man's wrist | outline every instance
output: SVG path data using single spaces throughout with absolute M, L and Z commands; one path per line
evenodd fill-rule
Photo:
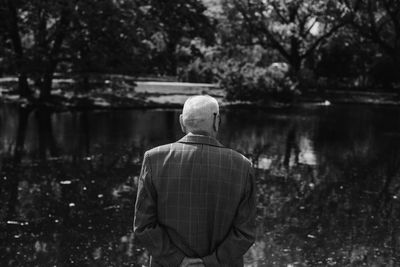
M 182 261 L 180 265 L 180 267 L 187 267 L 191 266 L 196 267 L 204 267 L 204 263 L 202 259 L 200 258 L 190 258 L 185 256 Z
M 163 266 L 180 266 L 180 265 L 185 257 L 185 256 L 181 251 L 177 250 L 176 252 L 167 256 L 157 259 Z
M 206 267 L 216 267 L 220 266 L 216 253 L 216 252 L 217 251 L 213 252 L 213 253 L 202 258 L 203 262 Z

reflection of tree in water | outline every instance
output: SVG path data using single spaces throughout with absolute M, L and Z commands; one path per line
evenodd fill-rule
M 15 144 L 13 148 L 11 148 L 12 153 L 4 156 L 0 173 L 1 180 L 0 183 L 0 199 L 3 204 L 0 208 L 0 218 L 1 222 L 13 222 L 13 221 L 17 215 L 18 195 L 18 188 L 21 178 L 21 171 L 20 173 L 21 164 L 24 148 L 27 124 L 30 112 L 30 108 L 20 107 L 18 111 L 18 124 L 15 136 Z M 13 258 L 5 249 L 4 244 L 2 244 L 0 248 L 1 260 L 5 259 L 5 262 L 10 262 Z M 7 240 L 11 240 L 16 237 L 9 231 L 4 231 L 5 235 L 1 238 Z M 5 225 L 0 225 L 1 229 Z
M 400 261 L 400 234 L 399 230 L 400 222 L 399 190 L 400 178 L 400 145 L 398 140 L 389 140 L 378 131 L 372 127 L 370 122 L 359 120 L 357 125 L 346 125 L 346 123 L 354 124 L 354 121 L 345 117 L 341 125 L 328 121 L 321 120 L 316 131 L 314 148 L 317 153 L 318 163 L 317 167 L 299 163 L 296 159 L 296 136 L 304 134 L 293 127 L 288 129 L 284 157 L 285 166 L 288 171 L 284 176 L 274 170 L 276 165 L 267 170 L 259 169 L 257 174 L 258 180 L 258 214 L 259 226 L 263 233 L 250 252 L 249 262 L 259 258 L 258 263 L 264 266 L 279 266 L 293 263 L 323 266 L 375 265 L 394 266 Z M 295 151 L 293 165 L 287 163 Z M 252 151 L 264 150 L 259 145 Z M 268 148 L 263 153 L 268 155 Z
M 85 148 L 84 149 L 84 150 L 87 156 L 90 155 L 90 122 L 88 117 L 88 113 L 87 111 L 83 111 L 80 115 L 80 126 L 81 132 L 79 140 L 79 147 Z
M 386 245 L 389 240 L 398 238 L 399 212 L 399 205 L 393 198 L 393 193 L 387 190 L 393 187 L 393 182 L 396 176 L 398 181 L 400 163 L 398 142 L 388 145 L 379 133 L 363 121 L 359 121 L 358 127 L 330 124 L 330 120 L 327 124 L 321 124 L 316 142 L 320 163 L 318 172 L 322 182 L 318 184 L 307 194 L 298 200 L 298 204 L 303 207 L 303 211 L 295 212 L 292 216 L 302 221 L 302 228 L 317 238 L 309 245 L 308 258 L 319 257 L 334 250 L 339 257 L 333 259 L 341 265 L 364 262 L 368 265 L 379 263 L 389 264 L 393 258 L 399 260 L 398 244 L 391 246 Z M 378 196 L 385 196 L 384 199 L 389 199 L 391 203 L 386 203 Z M 312 248 L 313 243 L 319 248 L 318 254 Z M 388 207 L 390 212 L 384 212 Z
M 133 218 L 133 203 L 136 187 L 135 180 L 140 168 L 136 155 L 144 151 L 128 146 L 119 150 L 119 155 L 114 155 L 107 161 L 103 155 L 84 156 L 79 159 L 57 158 L 58 152 L 52 125 L 52 110 L 34 110 L 36 122 L 39 161 L 24 159 L 24 145 L 30 111 L 21 107 L 14 151 L 3 163 L 1 173 L 7 180 L 1 179 L 1 198 L 6 205 L 1 207 L 2 222 L 10 222 L 0 226 L 7 235 L 1 243 L 0 250 L 0 264 L 6 266 L 18 262 L 26 264 L 67 264 L 71 266 L 78 266 L 103 263 L 107 266 L 118 263 L 122 266 L 135 262 L 140 263 L 146 260 L 146 255 L 133 244 L 133 238 L 130 232 Z M 87 152 L 89 152 L 90 136 L 84 119 L 82 123 L 83 138 Z
M 6 177 L 6 181 L 3 182 L 5 186 L 1 188 L 5 188 L 4 193 L 5 195 L 9 195 L 7 200 L 8 206 L 6 216 L 6 220 L 10 220 L 15 214 L 15 208 L 17 204 L 18 192 L 18 186 L 20 178 L 18 173 L 23 154 L 26 134 L 27 125 L 30 112 L 31 112 L 30 108 L 20 107 L 18 114 L 18 124 L 17 131 L 15 134 L 15 145 L 13 150 L 13 154 L 6 156 L 3 163 L 4 169 L 1 170 L 2 174 Z
M 258 266 L 285 266 L 296 262 L 308 266 L 337 266 L 387 264 L 391 258 L 399 259 L 399 202 L 394 197 L 399 195 L 400 144 L 396 137 L 384 135 L 365 121 L 355 123 L 343 115 L 340 123 L 321 117 L 317 121 L 299 116 L 261 116 L 247 119 L 236 114 L 223 125 L 222 143 L 241 150 L 252 158 L 258 168 L 258 221 L 259 233 L 256 245 L 245 258 L 248 263 L 260 259 Z M 102 120 L 108 116 L 96 117 L 90 112 L 77 113 L 76 120 L 66 127 L 55 120 L 65 118 L 48 110 L 39 116 L 37 111 L 32 112 L 27 127 L 21 114 L 20 129 L 28 128 L 25 149 L 13 150 L 22 152 L 14 158 L 14 152 L 10 154 L 9 161 L 2 169 L 1 178 L 5 174 L 9 179 L 1 181 L 1 199 L 4 204 L 0 213 L 4 222 L 11 190 L 7 192 L 13 178 L 20 179 L 13 188 L 18 188 L 14 214 L 9 220 L 20 222 L 28 221 L 30 225 L 0 225 L 7 237 L 0 249 L 1 261 L 14 259 L 35 264 L 73 265 L 77 266 L 90 264 L 119 265 L 126 263 L 145 263 L 147 255 L 134 244 L 130 231 L 133 215 L 133 202 L 141 157 L 145 149 L 157 142 L 164 142 L 165 135 L 172 139 L 177 133 L 166 127 L 174 120 L 174 113 L 157 113 L 145 118 L 161 118 L 156 128 L 148 127 L 138 118 L 145 113 L 132 113 L 125 117 L 112 115 L 111 120 L 121 120 L 113 125 L 126 127 L 128 121 L 136 121 L 129 132 L 110 128 Z M 30 127 L 39 122 L 38 116 L 42 118 L 43 136 L 32 140 Z M 316 156 L 315 164 L 310 164 L 302 158 L 307 149 Z M 127 136 L 139 129 L 141 133 L 132 143 L 126 143 Z M 15 133 L 15 145 L 25 139 L 22 129 Z M 162 133 L 145 139 L 144 130 L 151 132 L 158 131 Z M 18 169 L 11 164 L 18 157 L 20 162 Z M 62 134 L 66 129 L 73 132 L 70 137 Z M 29 147 L 34 147 L 35 151 L 27 153 Z M 289 167 L 284 165 L 289 157 Z M 39 138 L 42 146 L 39 150 Z M 16 256 L 17 250 L 22 255 Z
M 300 151 L 296 138 L 297 129 L 296 125 L 293 125 L 288 132 L 286 142 L 286 146 L 284 160 L 284 165 L 288 170 L 289 166 L 290 160 L 292 153 L 292 149 L 294 153 L 294 164 L 298 165 L 299 161 L 299 155 Z
M 39 159 L 45 160 L 48 156 L 53 157 L 57 157 L 58 153 L 57 152 L 57 148 L 53 132 L 52 119 L 52 115 L 53 113 L 51 109 L 47 108 L 40 108 L 35 111 L 37 122 L 38 144 Z

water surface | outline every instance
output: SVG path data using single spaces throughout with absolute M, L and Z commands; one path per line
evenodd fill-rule
M 253 111 L 228 110 L 224 112 L 219 139 L 222 143 L 243 153 L 252 160 L 256 169 L 258 194 L 257 241 L 245 256 L 247 266 L 400 266 L 400 108 L 357 106 L 333 106 L 283 110 Z M 135 244 L 131 232 L 138 173 L 144 151 L 155 146 L 174 141 L 182 137 L 178 121 L 179 110 L 148 110 L 54 112 L 46 109 L 36 110 L 1 104 L 0 112 L 0 266 L 140 266 L 148 260 L 146 252 Z

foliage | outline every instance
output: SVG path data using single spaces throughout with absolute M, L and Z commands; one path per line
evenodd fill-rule
M 112 0 L 74 1 L 59 0 L 55 1 L 42 0 L 28 1 L 24 0 L 16 1 L 8 0 L 1 2 L 0 11 L 0 29 L 4 29 L 5 34 L 1 34 L 0 42 L 5 44 L 1 58 L 12 54 L 11 60 L 15 63 L 15 71 L 19 74 L 20 82 L 24 85 L 20 95 L 30 97 L 33 93 L 29 89 L 27 78 L 32 78 L 40 89 L 40 98 L 45 99 L 50 96 L 53 78 L 56 71 L 67 72 L 82 75 L 87 81 L 89 73 L 128 73 L 132 75 L 154 71 L 156 66 L 170 73 L 174 73 L 177 65 L 175 50 L 182 40 L 202 36 L 209 44 L 213 39 L 213 29 L 208 17 L 203 14 L 204 6 L 198 0 L 188 1 L 154 1 L 148 0 L 134 1 Z
M 287 64 L 283 62 L 277 62 L 279 56 L 274 51 L 268 50 L 259 45 L 251 46 L 233 45 L 226 47 L 220 45 L 208 46 L 203 42 L 200 41 L 193 44 L 191 48 L 197 51 L 197 58 L 191 61 L 185 69 L 181 69 L 178 76 L 180 80 L 191 82 L 208 82 L 220 84 L 221 87 L 227 91 L 226 99 L 231 100 L 256 101 L 261 100 L 268 101 L 273 99 L 286 102 L 291 101 L 294 95 L 298 93 L 296 89 L 296 84 L 289 74 L 289 68 Z
M 176 75 L 177 69 L 180 63 L 177 53 L 180 46 L 190 46 L 191 40 L 198 38 L 202 38 L 208 46 L 214 42 L 214 36 L 215 28 L 211 18 L 207 17 L 204 13 L 206 8 L 201 1 L 195 0 L 180 0 L 176 1 L 160 0 L 150 0 L 149 7 L 149 15 L 153 20 L 151 23 L 155 24 L 155 30 L 152 37 L 158 40 L 157 42 L 160 44 L 154 52 L 152 59 L 149 64 L 158 68 L 158 72 L 165 73 L 172 75 Z
M 255 44 L 259 44 L 266 48 L 271 48 L 276 50 L 284 60 L 288 62 L 295 74 L 301 69 L 303 61 L 308 57 L 313 55 L 316 48 L 345 24 L 336 18 L 340 15 L 340 5 L 335 1 L 318 1 L 306 0 L 296 1 L 288 0 L 284 1 L 278 0 L 256 1 L 228 0 L 225 7 L 237 12 L 229 11 L 231 14 L 235 14 L 234 18 L 239 21 L 240 28 L 240 32 L 245 34 L 243 41 L 250 45 Z
M 90 1 L 44 0 L 1 0 L 0 5 L 0 73 L 18 74 L 20 94 L 31 99 L 34 95 L 35 89 L 39 88 L 40 98 L 45 99 L 51 95 L 52 83 L 55 73 L 68 73 L 76 75 L 82 83 L 82 88 L 89 89 L 89 81 L 94 74 L 107 73 L 137 75 L 165 75 L 178 76 L 180 80 L 198 82 L 219 82 L 228 76 L 236 82 L 238 74 L 227 68 L 234 61 L 239 65 L 249 63 L 261 68 L 267 68 L 272 64 L 288 63 L 290 67 L 289 75 L 299 90 L 322 87 L 336 88 L 389 89 L 399 87 L 400 41 L 400 2 L 396 0 L 342 0 L 338 1 L 292 0 L 192 0 L 188 1 L 146 0 L 131 1 L 121 0 L 94 0 Z M 270 78 L 261 78 L 263 87 L 271 86 Z M 28 80 L 34 80 L 34 89 L 28 84 Z M 253 77 L 253 83 L 258 84 L 259 77 Z M 276 88 L 260 91 L 281 91 Z
M 399 60 L 400 52 L 400 2 L 395 0 L 384 0 L 380 1 L 366 0 L 342 0 L 343 6 L 353 28 L 364 37 L 369 39 L 379 45 L 383 51 L 389 55 L 394 57 L 395 60 Z
M 221 86 L 227 91 L 226 99 L 231 100 L 258 101 L 264 101 L 277 100 L 285 102 L 291 101 L 296 92 L 295 87 L 293 82 L 282 69 L 272 66 L 268 68 L 259 67 L 249 63 L 245 64 L 232 62 L 231 64 L 228 64 L 228 70 L 225 74 L 221 82 Z
M 380 1 L 364 0 L 341 0 L 345 9 L 346 16 L 352 30 L 363 38 L 363 45 L 368 45 L 362 49 L 375 52 L 367 57 L 366 61 L 373 61 L 370 65 L 371 71 L 369 74 L 375 84 L 382 85 L 385 89 L 395 87 L 394 83 L 399 83 L 400 78 L 400 2 L 395 0 L 384 0 Z M 373 42 L 373 46 L 367 44 Z
M 199 39 L 194 39 L 190 44 L 190 46 L 180 47 L 179 52 L 180 58 L 188 60 L 187 61 L 186 65 L 178 68 L 178 78 L 180 81 L 189 82 L 212 83 L 219 83 L 220 79 L 223 74 L 224 70 L 224 66 L 229 58 L 225 56 L 224 52 L 222 47 L 218 45 L 211 46 L 207 46 L 205 42 Z
M 149 37 L 145 34 L 148 30 L 145 23 L 147 19 L 147 13 L 141 9 L 145 1 L 114 1 L 102 0 L 93 2 L 89 1 L 82 2 L 76 6 L 76 12 L 71 20 L 71 32 L 66 41 L 66 46 L 68 49 L 68 56 L 71 60 L 70 71 L 75 72 L 118 73 L 116 74 L 131 73 L 137 73 L 145 61 L 146 57 L 141 55 L 146 55 L 150 49 L 143 42 Z
M 262 46 L 265 51 L 269 51 L 269 55 L 255 60 L 257 66 L 268 66 L 274 63 L 285 62 L 289 64 L 291 68 L 290 76 L 295 82 L 297 89 L 304 91 L 310 89 L 342 89 L 346 90 L 354 88 L 375 90 L 379 88 L 386 90 L 395 87 L 399 77 L 398 58 L 399 44 L 398 35 L 400 16 L 399 2 L 388 0 L 379 2 L 364 0 L 356 1 L 318 1 L 304 0 L 300 1 L 282 0 L 255 1 L 225 0 L 220 2 L 223 12 L 219 14 L 218 36 L 222 46 L 227 50 L 238 45 L 245 47 L 250 50 L 258 45 Z M 241 90 L 239 85 L 235 90 Z M 229 55 L 228 59 L 236 56 Z
M 317 82 L 316 87 L 322 87 L 322 89 L 342 89 L 357 88 L 364 89 L 368 87 L 370 82 L 370 67 L 373 63 L 374 51 L 370 44 L 363 43 L 362 38 L 354 33 L 348 27 L 342 29 L 332 37 L 330 41 L 321 46 L 318 58 L 314 59 L 313 66 L 315 76 L 314 78 Z
M 104 70 L 120 67 L 122 61 L 127 64 L 132 62 L 138 53 L 138 49 L 141 45 L 139 34 L 141 28 L 137 22 L 140 15 L 140 9 L 133 9 L 139 2 L 99 0 L 90 2 L 61 0 L 55 1 L 26 1 L 22 0 L 17 2 L 11 1 L 2 1 L 1 11 L 6 18 L 3 22 L 7 30 L 8 41 L 13 44 L 5 47 L 14 51 L 17 73 L 25 79 L 29 75 L 40 89 L 40 98 L 49 98 L 54 74 L 58 69 L 59 64 L 63 62 L 67 63 L 63 71 L 75 71 L 82 72 Z

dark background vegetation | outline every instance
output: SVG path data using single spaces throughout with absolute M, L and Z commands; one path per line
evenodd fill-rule
M 358 0 L 322 1 L 308 0 L 292 1 L 270 0 L 266 1 L 246 0 L 179 0 L 175 1 L 159 0 L 95 0 L 91 1 L 67 0 L 0 0 L 0 76 L 18 75 L 20 96 L 44 100 L 50 97 L 54 77 L 59 74 L 74 77 L 79 89 L 90 90 L 90 82 L 104 74 L 123 74 L 137 77 L 150 76 L 173 76 L 182 81 L 219 83 L 226 89 L 228 99 L 254 100 L 260 97 L 278 96 L 283 99 L 306 91 L 345 90 L 382 91 L 399 92 L 400 50 L 400 0 Z

